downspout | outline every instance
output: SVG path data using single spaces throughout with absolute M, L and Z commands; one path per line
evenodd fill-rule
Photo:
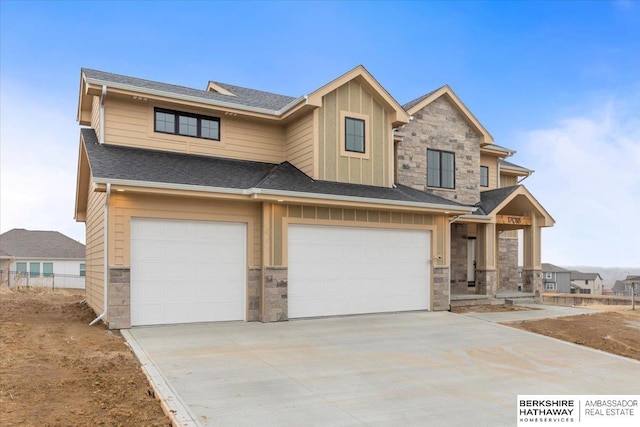
M 531 176 L 532 172 L 530 172 L 525 176 L 521 178 L 521 179 L 517 181 L 517 184 L 519 184 L 530 176 Z
M 102 93 L 100 99 L 100 108 L 99 112 L 100 118 L 100 129 L 99 142 L 102 146 L 104 143 L 105 133 L 104 116 L 105 104 L 105 100 L 107 92 L 107 87 L 106 85 L 102 85 Z
M 92 326 L 98 322 L 107 314 L 108 308 L 108 261 L 108 206 L 111 188 L 111 184 L 107 182 L 106 187 L 106 196 L 104 208 L 104 258 L 103 291 L 103 312 L 88 325 Z

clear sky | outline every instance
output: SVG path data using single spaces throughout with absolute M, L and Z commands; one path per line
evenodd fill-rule
M 543 230 L 543 261 L 561 265 L 640 267 L 640 1 L 594 2 L 180 2 L 37 2 L 0 0 L 0 232 L 15 228 L 58 230 L 84 243 L 84 224 L 73 222 L 79 131 L 76 115 L 81 66 L 202 89 L 209 79 L 294 96 L 306 94 L 362 63 L 401 104 L 443 85 L 448 83 L 494 137 L 496 143 L 519 151 L 509 160 L 537 171 L 524 182 L 556 220 L 556 227 Z

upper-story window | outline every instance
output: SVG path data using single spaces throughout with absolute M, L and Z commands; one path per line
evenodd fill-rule
M 427 149 L 427 187 L 433 187 L 451 189 L 455 189 L 455 156 L 453 152 L 450 152 L 438 150 Z
M 484 187 L 488 187 L 489 185 L 489 168 L 486 166 L 481 166 L 480 171 L 480 186 Z
M 154 128 L 156 132 L 166 133 L 215 140 L 220 140 L 220 118 L 164 109 L 155 108 L 155 121 Z
M 365 152 L 365 121 L 363 120 L 349 117 L 345 117 L 345 150 L 350 152 L 363 153 Z

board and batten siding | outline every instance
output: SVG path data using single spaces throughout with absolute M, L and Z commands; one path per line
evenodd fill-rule
M 285 129 L 285 159 L 309 176 L 314 177 L 314 149 L 313 145 L 314 117 L 314 113 L 310 113 L 288 125 Z
M 126 193 L 112 194 L 110 222 L 110 238 L 109 265 L 120 267 L 130 267 L 131 218 L 143 218 L 171 220 L 212 221 L 247 223 L 247 261 L 250 267 L 256 267 L 261 265 L 261 207 L 259 203 L 244 202 L 204 198 L 195 198 L 175 196 L 164 196 L 133 194 Z
M 223 113 L 209 110 L 201 110 L 186 106 L 179 106 L 148 101 L 137 101 L 117 96 L 107 97 L 105 105 L 105 142 L 109 144 L 184 153 L 274 163 L 284 162 L 284 145 L 285 133 L 282 126 L 264 121 L 225 115 Z M 154 131 L 154 111 L 155 107 L 211 116 L 220 118 L 220 141 L 160 133 Z
M 318 139 L 318 179 L 323 180 L 391 187 L 391 169 L 390 165 L 392 152 L 390 116 L 381 103 L 360 83 L 356 80 L 351 80 L 323 97 L 323 106 L 319 108 Z M 352 155 L 341 153 L 341 148 L 344 143 L 344 137 L 341 133 L 341 113 L 348 117 L 350 112 L 358 114 L 354 117 L 367 116 L 365 127 L 369 146 L 365 148 L 366 155 Z
M 90 307 L 97 313 L 102 313 L 104 306 L 104 209 L 106 197 L 106 193 L 101 193 L 90 191 L 88 196 L 86 226 L 85 273 L 85 285 L 86 299 Z
M 517 185 L 518 180 L 517 176 L 511 175 L 501 174 L 500 183 L 500 187 L 503 188 Z

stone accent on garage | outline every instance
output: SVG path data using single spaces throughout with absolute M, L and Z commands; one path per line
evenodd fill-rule
M 442 311 L 449 310 L 449 267 L 437 266 L 433 268 L 433 311 Z
M 402 141 L 398 143 L 398 183 L 423 191 L 427 190 L 436 195 L 465 204 L 474 205 L 480 201 L 480 143 L 479 136 L 471 127 L 463 115 L 443 96 L 434 101 L 415 114 L 412 121 L 403 127 L 402 132 L 404 136 Z M 455 190 L 444 190 L 433 188 L 427 188 L 427 148 L 455 153 Z
M 497 289 L 497 270 L 482 270 L 478 269 L 476 272 L 476 282 L 477 294 L 486 295 L 493 297 L 496 295 Z
M 498 267 L 500 272 L 500 277 L 499 292 L 514 292 L 518 291 L 518 238 L 516 237 L 499 237 Z
M 288 268 L 280 266 L 270 266 L 264 268 L 264 292 L 262 322 L 272 322 L 288 320 Z
M 108 287 L 108 304 L 107 323 L 109 329 L 114 329 L 131 328 L 130 284 L 130 268 L 118 267 L 110 267 L 108 277 L 109 282 Z
M 261 296 L 262 292 L 261 279 L 261 267 L 251 267 L 248 271 L 247 311 L 247 321 L 261 321 Z

